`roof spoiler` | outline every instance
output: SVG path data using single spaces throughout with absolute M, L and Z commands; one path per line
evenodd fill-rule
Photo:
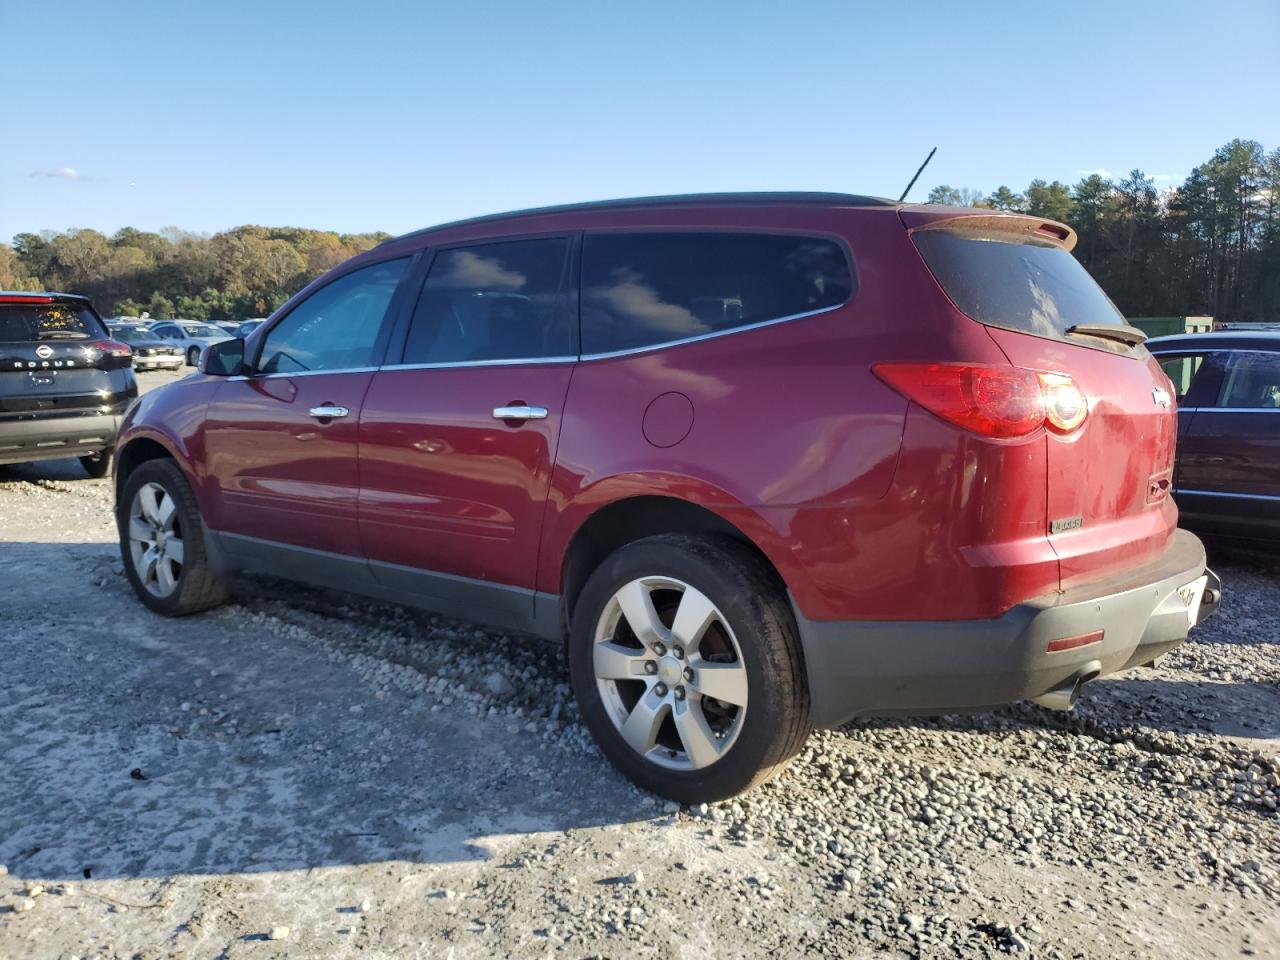
M 909 231 L 939 229 L 978 234 L 1004 234 L 1023 241 L 1035 241 L 1051 243 L 1069 251 L 1076 247 L 1077 235 L 1071 228 L 1059 222 L 1027 215 L 986 211 L 979 208 L 963 208 L 927 205 L 916 205 L 903 208 L 899 215 Z

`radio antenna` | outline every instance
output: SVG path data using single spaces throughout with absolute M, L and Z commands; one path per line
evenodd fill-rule
M 937 150 L 936 145 L 929 153 L 904 190 L 898 201 L 900 203 L 904 201 L 907 195 Z

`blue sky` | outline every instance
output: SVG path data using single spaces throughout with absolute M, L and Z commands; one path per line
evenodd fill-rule
M 1280 1 L 954 3 L 683 2 L 611 3 L 381 2 L 7 2 L 0 3 L 6 128 L 0 159 L 0 239 L 23 230 L 176 226 L 210 232 L 244 223 L 399 232 L 462 216 L 539 204 L 642 194 L 734 189 L 819 189 L 897 195 L 932 145 L 940 150 L 911 196 L 919 200 L 937 183 L 991 190 L 1003 182 L 1021 190 L 1034 176 L 1075 182 L 1086 171 L 1140 169 L 1177 180 L 1236 135 L 1280 147 Z

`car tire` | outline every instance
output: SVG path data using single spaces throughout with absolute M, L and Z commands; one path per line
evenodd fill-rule
M 81 465 L 90 478 L 97 479 L 105 477 L 109 473 L 111 462 L 111 451 L 104 451 L 98 454 L 83 456 L 78 458 Z
M 153 611 L 168 616 L 183 616 L 219 605 L 228 597 L 229 579 L 212 571 L 206 549 L 205 529 L 193 492 L 182 470 L 170 459 L 157 459 L 145 462 L 126 478 L 116 508 L 121 551 L 126 573 L 139 599 Z
M 569 652 L 571 679 L 583 720 L 607 758 L 634 783 L 655 793 L 685 803 L 713 802 L 738 794 L 768 779 L 800 750 L 812 729 L 807 681 L 796 625 L 782 586 L 768 564 L 748 546 L 723 536 L 660 535 L 633 542 L 610 555 L 588 579 L 571 615 Z
M 196 367 L 199 363 L 200 352 L 200 348 L 193 346 L 188 349 L 186 356 L 186 362 L 188 366 Z

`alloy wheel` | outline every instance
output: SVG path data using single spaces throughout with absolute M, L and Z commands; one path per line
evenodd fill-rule
M 740 648 L 724 615 L 706 595 L 685 582 L 665 577 L 643 577 L 623 585 L 607 603 L 597 623 L 593 647 L 593 666 L 600 696 L 617 731 L 633 750 L 660 766 L 681 770 L 699 770 L 719 760 L 732 746 L 742 728 L 748 702 L 748 676 Z
M 176 501 L 159 483 L 149 482 L 139 487 L 131 503 L 128 521 L 128 535 L 130 554 L 138 579 L 149 592 L 158 597 L 167 597 L 177 588 L 183 565 L 185 549 Z

